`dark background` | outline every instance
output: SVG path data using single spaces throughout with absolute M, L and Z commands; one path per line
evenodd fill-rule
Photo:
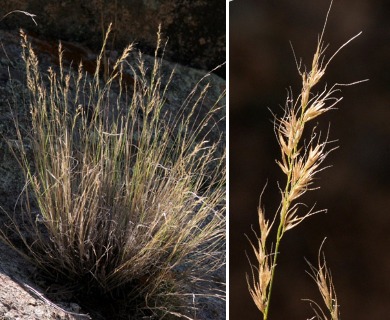
M 304 258 L 316 264 L 318 250 L 323 239 L 327 237 L 324 249 L 336 289 L 343 319 L 389 319 L 390 275 L 389 233 L 390 217 L 390 43 L 390 1 L 336 0 L 332 7 L 324 40 L 330 44 L 326 56 L 330 57 L 337 48 L 358 32 L 363 31 L 362 35 L 340 52 L 330 65 L 323 80 L 317 88 L 322 91 L 324 84 L 348 83 L 367 78 L 369 82 L 342 89 L 343 100 L 338 104 L 338 108 L 317 119 L 326 133 L 330 121 L 330 140 L 338 139 L 340 148 L 330 154 L 324 164 L 333 166 L 318 174 L 316 184 L 322 188 L 310 193 L 302 200 L 309 206 L 316 204 L 317 209 L 327 208 L 328 212 L 314 216 L 286 234 L 282 241 L 276 275 L 269 319 L 307 319 L 313 316 L 309 304 L 301 299 L 312 299 L 321 302 L 315 283 L 304 271 L 309 269 Z M 244 233 L 254 239 L 250 229 L 252 224 L 257 231 L 257 209 L 262 188 L 268 182 L 262 201 L 269 218 L 273 216 L 280 200 L 276 181 L 284 186 L 285 180 L 274 160 L 281 155 L 274 135 L 271 111 L 280 115 L 286 98 L 286 88 L 291 86 L 295 96 L 299 95 L 301 80 L 297 71 L 289 40 L 293 45 L 296 54 L 310 67 L 318 36 L 321 31 L 330 0 L 261 0 L 234 0 L 230 5 L 230 273 L 230 320 L 255 320 L 262 319 L 247 290 L 245 273 L 250 271 L 244 251 L 251 252 Z

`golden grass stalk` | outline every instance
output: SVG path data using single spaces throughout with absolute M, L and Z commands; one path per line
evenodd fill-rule
M 1 21 L 7 17 L 8 16 L 15 13 L 21 13 L 25 15 L 30 17 L 36 26 L 38 25 L 35 19 L 36 15 L 34 14 L 32 14 L 28 12 L 20 10 L 13 10 L 4 15 L 3 16 L 0 20 Z
M 187 314 L 192 307 L 183 303 L 187 296 L 212 295 L 223 297 L 223 293 L 205 284 L 210 274 L 224 264 L 225 212 L 225 151 L 219 152 L 222 141 L 209 142 L 204 139 L 221 119 L 215 119 L 223 107 L 221 97 L 203 118 L 198 114 L 209 88 L 198 83 L 183 103 L 182 109 L 173 115 L 163 108 L 173 74 L 162 84 L 162 61 L 158 56 L 161 38 L 159 29 L 157 49 L 151 69 L 146 68 L 143 57 L 140 53 L 135 67 L 127 63 L 134 46 L 129 45 L 114 65 L 108 78 L 103 80 L 100 76 L 104 49 L 109 31 L 97 60 L 96 73 L 91 76 L 84 72 L 81 63 L 76 74 L 65 70 L 62 60 L 62 50 L 59 46 L 59 71 L 49 68 L 47 77 L 40 72 L 38 60 L 26 36 L 22 33 L 23 58 L 26 65 L 27 85 L 30 93 L 31 131 L 26 132 L 16 123 L 19 146 L 10 146 L 24 173 L 26 184 L 22 201 L 24 219 L 12 218 L 12 224 L 23 244 L 22 248 L 17 248 L 50 276 L 64 278 L 89 292 L 94 290 L 104 295 L 125 297 L 136 311 L 146 308 L 166 314 Z M 129 87 L 124 84 L 125 72 L 130 72 L 133 82 Z M 15 244 L 3 234 L 3 238 L 16 248 Z
M 340 320 L 340 314 L 338 301 L 330 270 L 327 265 L 326 261 L 325 256 L 321 251 L 324 241 L 320 248 L 318 255 L 318 268 L 314 267 L 313 265 L 308 262 L 311 270 L 309 274 L 315 282 L 317 286 L 327 310 L 328 316 L 326 314 L 320 306 L 320 305 L 311 299 L 305 299 L 310 302 L 315 315 L 312 319 L 325 320 Z
M 250 294 L 257 307 L 262 314 L 264 320 L 268 320 L 273 285 L 281 241 L 285 233 L 294 228 L 307 218 L 317 213 L 326 210 L 313 211 L 314 207 L 303 213 L 304 204 L 298 201 L 306 192 L 316 188 L 313 185 L 314 177 L 325 168 L 321 164 L 333 149 L 329 148 L 328 134 L 324 138 L 317 131 L 315 126 L 312 130 L 309 139 L 305 140 L 303 137 L 308 123 L 319 116 L 332 109 L 342 99 L 335 97 L 339 90 L 340 84 L 336 84 L 330 87 L 326 87 L 321 91 L 313 94 L 313 89 L 323 77 L 330 62 L 343 47 L 361 34 L 359 33 L 343 44 L 326 62 L 324 56 L 327 46 L 324 45 L 323 39 L 325 28 L 329 13 L 328 11 L 323 29 L 318 41 L 311 65 L 311 69 L 302 71 L 301 64 L 297 63 L 298 71 L 302 79 L 302 89 L 296 100 L 290 92 L 284 108 L 284 114 L 280 117 L 275 116 L 275 133 L 281 150 L 281 158 L 276 161 L 286 177 L 286 182 L 284 188 L 280 188 L 281 202 L 272 222 L 265 217 L 264 210 L 260 207 L 258 211 L 259 221 L 259 234 L 255 233 L 257 240 L 257 245 L 250 243 L 256 258 L 255 264 L 251 264 L 252 277 L 247 276 L 247 283 Z M 269 238 L 270 232 L 277 218 L 279 218 L 275 241 L 273 245 L 269 247 Z

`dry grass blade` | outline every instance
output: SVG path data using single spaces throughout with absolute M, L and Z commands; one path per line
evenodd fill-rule
M 4 19 L 8 16 L 14 13 L 21 13 L 25 15 L 30 17 L 36 26 L 38 25 L 35 19 L 33 19 L 37 16 L 34 14 L 32 14 L 28 12 L 20 10 L 14 10 L 10 12 L 9 12 L 3 16 L 0 20 L 1 22 Z
M 271 222 L 265 218 L 265 212 L 259 205 L 258 212 L 258 221 L 260 228 L 260 232 L 259 236 L 255 230 L 252 230 L 257 240 L 257 246 L 247 237 L 250 243 L 256 259 L 255 263 L 252 264 L 247 254 L 247 256 L 251 269 L 251 278 L 247 273 L 246 279 L 249 292 L 252 298 L 260 312 L 264 313 L 268 304 L 268 290 L 272 275 L 272 255 L 268 253 L 267 242 L 269 234 L 275 221 L 275 219 Z M 260 197 L 260 206 L 261 204 L 261 200 L 266 187 L 264 187 Z
M 269 225 L 269 221 L 266 220 L 262 209 L 259 208 L 258 216 L 259 218 L 259 224 L 262 231 L 259 237 L 255 231 L 253 231 L 258 241 L 257 246 L 248 238 L 256 258 L 256 265 L 250 262 L 252 278 L 247 275 L 246 276 L 247 283 L 249 292 L 258 309 L 259 309 L 263 314 L 268 303 L 268 289 L 272 274 L 272 257 L 267 252 L 266 241 L 272 225 Z
M 279 207 L 273 219 L 279 218 L 277 231 L 275 240 L 270 249 L 266 246 L 266 241 L 273 223 L 269 224 L 262 209 L 258 211 L 259 219 L 260 234 L 255 237 L 259 240 L 256 247 L 251 241 L 251 245 L 256 257 L 256 268 L 251 263 L 252 277 L 251 282 L 247 276 L 249 292 L 256 305 L 261 312 L 264 320 L 268 319 L 269 309 L 273 284 L 280 244 L 285 232 L 294 228 L 307 218 L 317 213 L 325 210 L 314 211 L 314 206 L 306 214 L 301 210 L 307 206 L 299 200 L 306 192 L 318 188 L 313 185 L 316 175 L 326 168 L 323 163 L 329 153 L 336 148 L 329 148 L 328 134 L 323 138 L 315 126 L 307 138 L 307 127 L 312 120 L 332 109 L 342 99 L 336 96 L 339 92 L 339 84 L 327 87 L 317 93 L 312 92 L 323 77 L 328 66 L 337 53 L 351 41 L 361 34 L 360 33 L 353 37 L 344 44 L 326 61 L 324 55 L 327 48 L 323 41 L 325 29 L 330 9 L 330 7 L 325 20 L 324 27 L 318 41 L 310 69 L 302 71 L 301 66 L 296 59 L 298 71 L 302 79 L 302 88 L 296 100 L 290 91 L 284 108 L 284 113 L 281 117 L 275 116 L 275 134 L 279 144 L 282 157 L 276 162 L 286 177 L 285 187 L 280 188 L 281 200 Z M 328 294 L 324 290 L 322 295 Z M 327 287 L 321 287 L 323 290 Z
M 319 304 L 311 300 L 305 299 L 310 302 L 314 311 L 316 315 L 313 319 L 326 320 L 339 320 L 340 318 L 339 306 L 330 270 L 327 266 L 325 256 L 322 251 L 322 247 L 325 240 L 324 240 L 320 247 L 318 255 L 318 269 L 308 262 L 311 270 L 309 274 L 316 283 L 320 293 L 323 301 L 327 309 L 327 313 L 329 314 L 330 318 L 327 317 L 325 312 L 322 309 Z

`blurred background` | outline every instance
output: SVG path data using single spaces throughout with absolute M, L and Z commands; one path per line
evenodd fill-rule
M 338 149 L 331 153 L 323 165 L 332 166 L 320 173 L 315 182 L 320 189 L 308 194 L 302 200 L 309 206 L 316 204 L 317 209 L 328 209 L 328 213 L 322 213 L 310 218 L 284 236 L 281 245 L 270 312 L 271 319 L 307 319 L 313 316 L 309 303 L 301 299 L 321 300 L 315 284 L 305 271 L 310 270 L 304 258 L 316 265 L 318 250 L 323 240 L 327 236 L 324 248 L 328 265 L 331 269 L 343 319 L 389 319 L 390 273 L 389 234 L 390 214 L 390 2 L 382 0 L 336 0 L 332 6 L 324 39 L 330 45 L 325 56 L 330 57 L 344 42 L 359 32 L 364 33 L 340 52 L 330 65 L 323 80 L 317 88 L 322 91 L 324 84 L 347 83 L 369 78 L 369 82 L 342 88 L 343 99 L 334 110 L 316 119 L 325 134 L 330 123 L 330 140 L 337 140 Z M 251 225 L 257 230 L 257 211 L 260 193 L 268 181 L 261 203 L 269 217 L 273 216 L 280 201 L 277 182 L 284 186 L 285 180 L 274 160 L 281 156 L 274 133 L 271 112 L 281 115 L 288 88 L 292 87 L 295 97 L 299 95 L 301 82 L 290 45 L 290 40 L 298 57 L 302 57 L 303 63 L 310 67 L 318 36 L 322 29 L 330 0 L 261 0 L 236 0 L 230 3 L 230 306 L 230 320 L 257 320 L 261 318 L 247 290 L 245 273 L 250 271 L 245 252 L 252 257 L 245 233 L 254 241 Z

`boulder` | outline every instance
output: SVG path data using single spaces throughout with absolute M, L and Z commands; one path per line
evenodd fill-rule
M 109 23 L 113 22 L 113 35 L 109 43 L 112 49 L 121 49 L 130 42 L 136 42 L 143 51 L 150 54 L 154 51 L 158 26 L 161 23 L 163 34 L 169 39 L 165 55 L 166 59 L 192 67 L 205 70 L 211 70 L 225 61 L 226 57 L 226 6 L 224 1 L 189 0 L 135 0 L 131 1 L 119 0 L 112 1 L 98 0 L 87 1 L 69 0 L 56 1 L 48 0 L 3 0 L 1 10 L 4 15 L 14 10 L 20 10 L 35 14 L 37 25 L 29 18 L 20 13 L 6 16 L 1 23 L 1 28 L 23 28 L 38 35 L 42 38 L 67 40 L 82 43 L 96 51 L 101 46 L 103 35 Z M 225 69 L 221 68 L 217 71 L 219 75 L 224 76 Z

